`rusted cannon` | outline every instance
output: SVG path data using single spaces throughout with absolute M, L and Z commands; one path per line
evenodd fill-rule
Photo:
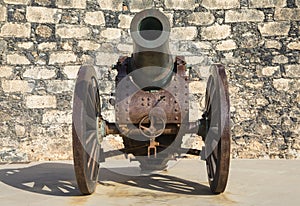
M 117 151 L 126 154 L 133 154 L 140 163 L 141 170 L 158 170 L 165 169 L 168 161 L 179 154 L 186 153 L 201 156 L 201 159 L 206 161 L 208 177 L 211 190 L 214 194 L 222 193 L 225 189 L 229 172 L 230 154 L 230 121 L 228 85 L 224 67 L 220 65 L 212 65 L 207 83 L 204 112 L 197 121 L 189 122 L 189 78 L 187 74 L 186 62 L 183 56 L 177 56 L 173 58 L 169 50 L 169 42 L 170 26 L 168 18 L 158 10 L 149 9 L 136 14 L 131 23 L 130 29 L 134 44 L 134 53 L 129 57 L 120 57 L 115 67 L 118 72 L 116 79 L 116 88 L 114 105 L 116 122 L 108 122 L 101 116 L 101 97 L 99 93 L 97 74 L 92 66 L 82 66 L 79 70 L 75 87 L 73 105 L 73 151 L 75 172 L 80 191 L 84 194 L 90 194 L 94 192 L 97 183 L 100 163 L 105 161 L 105 157 L 114 155 L 114 151 L 104 152 L 100 144 L 107 134 L 118 134 L 123 138 L 124 148 Z M 200 150 L 181 147 L 183 135 L 193 133 L 201 136 L 205 146 Z

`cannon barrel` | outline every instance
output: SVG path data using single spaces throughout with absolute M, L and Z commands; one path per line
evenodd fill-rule
M 168 83 L 172 76 L 173 70 L 173 64 L 172 55 L 170 54 L 169 47 L 170 26 L 169 19 L 165 15 L 158 10 L 154 9 L 148 9 L 142 11 L 135 15 L 132 21 L 130 26 L 130 30 L 133 41 L 133 52 L 129 69 L 133 78 L 134 82 L 142 88 L 159 88 L 164 87 Z

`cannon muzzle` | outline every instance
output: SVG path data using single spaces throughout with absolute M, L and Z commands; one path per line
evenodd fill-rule
M 159 88 L 163 87 L 168 83 L 172 76 L 173 70 L 173 63 L 172 56 L 169 50 L 169 44 L 170 26 L 169 19 L 162 13 L 158 10 L 154 9 L 146 9 L 135 15 L 131 23 L 130 29 L 133 42 L 133 52 L 131 60 L 131 65 L 129 69 L 134 82 L 143 89 L 152 88 Z

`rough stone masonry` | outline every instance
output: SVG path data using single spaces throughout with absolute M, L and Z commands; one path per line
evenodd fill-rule
M 299 38 L 300 20 L 300 0 L 134 0 L 0 0 L 0 162 L 66 159 L 72 158 L 71 139 L 71 122 L 72 98 L 75 79 L 80 65 L 87 64 L 95 65 L 99 75 L 101 91 L 104 97 L 105 113 L 107 118 L 113 120 L 112 108 L 106 101 L 114 90 L 114 78 L 117 72 L 111 69 L 120 55 L 129 55 L 132 51 L 132 42 L 129 32 L 130 22 L 135 13 L 147 8 L 158 8 L 168 16 L 172 25 L 171 42 L 171 51 L 176 55 L 185 55 L 190 68 L 189 74 L 193 81 L 190 86 L 191 94 L 191 119 L 199 117 L 203 108 L 204 96 L 209 65 L 213 62 L 222 63 L 226 66 L 230 85 L 232 133 L 232 158 L 300 158 L 300 42 Z

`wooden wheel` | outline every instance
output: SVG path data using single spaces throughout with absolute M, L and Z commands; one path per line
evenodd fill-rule
M 74 167 L 78 186 L 82 194 L 89 194 L 93 193 L 97 185 L 99 169 L 99 165 L 101 150 L 100 143 L 102 136 L 99 131 L 99 125 L 101 125 L 100 100 L 97 77 L 96 79 L 96 73 L 93 67 L 89 66 L 82 66 L 79 70 L 75 86 L 73 103 L 72 126 L 73 153 L 74 163 Z
M 208 80 L 206 91 L 205 106 L 205 110 L 204 117 L 206 121 L 205 151 L 205 157 L 209 182 L 212 193 L 218 194 L 224 192 L 226 186 L 229 172 L 230 158 L 230 108 L 228 88 L 228 84 L 226 75 L 224 67 L 220 65 L 215 65 L 211 67 L 211 74 Z

